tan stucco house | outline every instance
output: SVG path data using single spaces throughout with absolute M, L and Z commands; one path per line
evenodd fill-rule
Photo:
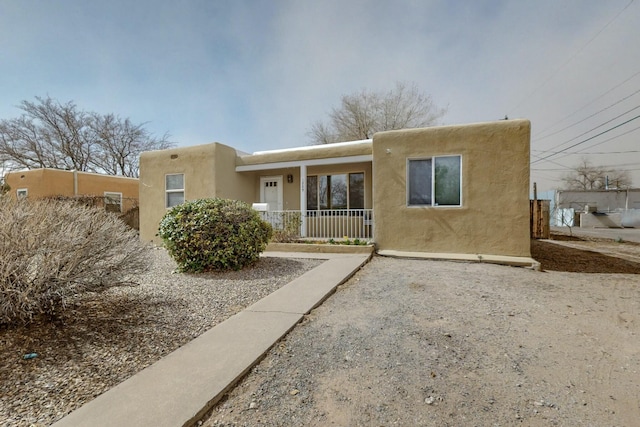
M 238 199 L 265 210 L 264 215 L 277 227 L 293 215 L 299 219 L 299 235 L 308 238 L 356 238 L 373 241 L 382 254 L 430 254 L 445 258 L 530 257 L 529 210 L 530 121 L 525 120 L 506 120 L 497 122 L 392 131 L 377 133 L 369 140 L 259 152 L 248 154 L 219 143 L 146 152 L 140 157 L 140 233 L 143 240 L 159 242 L 156 236 L 160 219 L 168 209 L 186 200 L 210 197 Z
M 110 211 L 125 212 L 138 204 L 139 183 L 137 178 L 106 175 L 94 173 L 46 168 L 37 169 L 7 172 L 5 176 L 5 183 L 10 186 L 9 194 L 14 198 L 26 197 L 31 198 L 38 198 L 56 196 L 72 197 L 77 196 L 87 196 L 103 198 L 105 207 Z

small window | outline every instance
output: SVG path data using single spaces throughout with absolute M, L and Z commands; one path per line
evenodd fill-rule
M 407 205 L 412 206 L 461 206 L 461 156 L 443 156 L 423 159 L 412 159 L 408 160 L 407 177 L 408 186 L 407 193 Z
M 25 189 L 18 189 L 16 190 L 16 194 L 18 199 L 22 198 L 26 198 L 28 195 L 28 189 L 24 188 Z
M 184 174 L 170 174 L 165 176 L 166 208 L 170 208 L 181 204 L 185 201 L 185 197 Z
M 115 212 L 119 213 L 122 212 L 122 193 L 110 192 L 104 192 L 104 200 L 105 210 L 109 212 Z

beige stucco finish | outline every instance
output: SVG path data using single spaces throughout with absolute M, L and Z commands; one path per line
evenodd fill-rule
M 240 200 L 251 203 L 255 196 L 254 177 L 252 173 L 236 174 L 235 169 L 237 153 L 235 149 L 219 143 L 201 145 L 148 152 L 142 153 L 140 160 L 140 235 L 142 240 L 160 242 L 156 235 L 160 221 L 166 212 L 165 199 L 165 175 L 170 174 L 184 174 L 185 200 L 194 200 L 204 198 L 216 197 Z
M 184 173 L 185 200 L 218 197 L 241 200 L 249 203 L 260 202 L 260 177 L 282 177 L 283 210 L 300 210 L 301 165 L 305 166 L 307 176 L 365 172 L 365 208 L 374 208 L 374 239 L 378 250 L 412 253 L 465 254 L 517 257 L 530 257 L 529 224 L 529 163 L 530 123 L 526 119 L 497 122 L 394 131 L 377 133 L 371 141 L 265 152 L 248 155 L 218 143 L 143 153 L 140 160 L 140 232 L 142 240 L 159 242 L 156 236 L 159 223 L 165 212 L 165 174 Z M 407 160 L 444 155 L 460 155 L 462 164 L 462 205 L 458 207 L 420 207 L 407 205 Z M 286 182 L 289 174 L 294 182 Z
M 139 187 L 137 178 L 105 175 L 94 173 L 42 168 L 23 171 L 10 172 L 5 175 L 6 182 L 11 188 L 10 193 L 12 197 L 16 198 L 18 190 L 26 189 L 29 198 L 39 198 L 53 196 L 92 196 L 103 197 L 105 192 L 122 194 L 122 212 L 126 211 L 138 203 Z
M 374 235 L 378 250 L 441 253 L 483 254 L 530 257 L 529 222 L 529 200 L 530 122 L 526 120 L 511 120 L 497 122 L 383 132 L 375 134 L 373 140 L 373 179 Z M 407 160 L 441 155 L 462 155 L 462 207 L 416 207 L 407 205 Z
M 167 210 L 165 206 L 165 175 L 170 174 L 184 174 L 185 200 L 193 200 L 202 198 L 217 197 L 240 200 L 249 203 L 260 202 L 260 177 L 282 177 L 283 210 L 300 210 L 300 166 L 285 167 L 273 169 L 272 164 L 285 164 L 301 161 L 371 155 L 371 140 L 358 143 L 338 144 L 334 147 L 304 147 L 299 150 L 284 150 L 252 155 L 243 154 L 228 146 L 218 143 L 148 152 L 142 154 L 140 160 L 140 235 L 142 240 L 160 243 L 156 235 L 160 221 Z M 371 162 L 358 162 L 354 163 L 317 165 L 307 167 L 307 175 L 315 175 L 360 172 L 365 173 L 365 207 L 370 208 L 372 204 L 372 193 L 371 189 L 372 175 Z M 248 165 L 265 165 L 264 169 L 258 168 L 254 171 L 236 172 L 236 166 Z M 293 182 L 288 182 L 287 175 L 291 175 Z

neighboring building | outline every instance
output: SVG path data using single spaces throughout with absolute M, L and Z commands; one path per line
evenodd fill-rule
M 299 219 L 299 235 L 309 238 L 361 238 L 375 241 L 377 249 L 384 253 L 435 253 L 448 257 L 453 254 L 530 257 L 529 222 L 529 167 L 530 123 L 526 120 L 510 120 L 497 122 L 380 132 L 367 140 L 246 154 L 219 143 L 142 153 L 140 160 L 140 233 L 143 240 L 159 242 L 156 236 L 159 223 L 166 210 L 186 200 L 211 197 L 227 198 L 262 204 L 269 210 L 265 215 L 276 227 L 289 222 L 292 217 Z
M 5 174 L 5 181 L 10 187 L 9 194 L 15 198 L 23 197 L 34 198 L 57 196 L 71 197 L 76 196 L 87 196 L 103 198 L 104 204 L 107 210 L 118 212 L 126 212 L 138 204 L 139 182 L 137 178 L 105 175 L 93 173 L 43 168 L 37 169 L 9 172 Z
M 555 195 L 556 217 L 556 226 L 579 226 L 584 228 L 603 227 L 640 227 L 640 189 L 604 189 L 602 190 L 558 190 Z

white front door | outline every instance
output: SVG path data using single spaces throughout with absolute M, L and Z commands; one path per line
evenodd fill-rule
M 261 177 L 260 180 L 261 189 L 260 194 L 260 203 L 267 203 L 270 211 L 279 211 L 283 210 L 283 176 L 272 176 L 270 177 Z

